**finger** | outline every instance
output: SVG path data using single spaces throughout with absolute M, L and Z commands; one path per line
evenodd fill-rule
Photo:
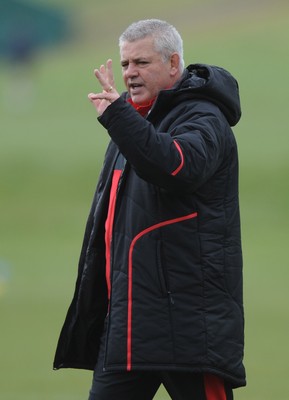
M 110 59 L 108 59 L 106 64 L 107 68 L 107 73 L 108 81 L 112 87 L 116 86 L 114 84 L 114 76 L 112 66 L 112 60 Z
M 99 69 L 95 69 L 94 72 L 94 73 L 100 84 L 102 87 L 105 83 L 105 78 L 103 77 L 103 73 L 101 71 L 101 66 Z
M 104 90 L 107 92 L 111 92 L 113 89 L 112 85 L 110 84 L 106 75 L 106 72 L 102 72 L 106 69 L 105 68 L 103 65 L 99 68 L 101 69 L 95 69 L 94 72 L 95 75 L 103 89 Z
M 106 69 L 104 65 L 103 64 L 99 67 L 101 68 L 99 69 L 101 73 L 105 76 L 106 74 Z
M 88 96 L 88 98 L 92 103 L 100 101 L 105 101 L 111 104 L 115 99 L 116 101 L 115 95 L 113 95 L 107 92 L 102 92 L 104 93 L 90 93 Z
M 93 101 L 96 100 L 104 100 L 111 101 L 111 96 L 108 92 L 105 92 L 101 93 L 96 93 L 98 94 L 92 93 L 88 95 L 89 100 Z
M 88 95 L 88 99 L 92 102 L 95 98 L 95 94 L 93 93 L 89 93 Z

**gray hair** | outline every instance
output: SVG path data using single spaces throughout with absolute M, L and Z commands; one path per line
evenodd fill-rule
M 155 49 L 158 53 L 160 53 L 164 62 L 168 61 L 172 53 L 176 52 L 180 58 L 180 69 L 182 72 L 184 68 L 183 49 L 183 41 L 180 35 L 174 26 L 164 21 L 157 19 L 147 19 L 132 23 L 121 35 L 119 39 L 119 46 L 121 47 L 124 42 L 132 42 L 149 37 L 147 36 L 153 37 L 154 41 Z

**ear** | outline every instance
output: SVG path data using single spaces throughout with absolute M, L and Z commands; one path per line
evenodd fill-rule
M 179 73 L 180 57 L 178 53 L 173 53 L 170 58 L 170 75 L 173 77 Z

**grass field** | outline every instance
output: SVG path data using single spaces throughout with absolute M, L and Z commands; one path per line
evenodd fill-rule
M 289 3 L 285 1 L 205 1 L 200 5 L 197 1 L 159 2 L 147 1 L 143 10 L 140 5 L 132 7 L 128 0 L 95 3 L 91 0 L 81 2 L 52 0 L 50 4 L 68 6 L 79 33 L 75 42 L 43 52 L 27 70 L 21 72 L 3 62 L 0 66 L 0 270 L 0 399 L 8 400 L 85 400 L 90 385 L 91 375 L 88 371 L 63 370 L 58 372 L 52 371 L 52 362 L 57 339 L 73 290 L 84 226 L 108 139 L 96 120 L 95 112 L 87 100 L 87 93 L 94 90 L 96 83 L 91 71 L 109 57 L 113 57 L 118 87 L 122 89 L 118 64 L 117 37 L 131 20 L 154 16 L 166 19 L 175 24 L 184 37 L 186 58 L 186 63 L 203 62 L 221 65 L 230 70 L 239 80 L 243 109 L 243 118 L 235 130 L 240 152 L 240 189 L 244 259 L 244 279 L 246 318 L 246 361 L 248 386 L 235 392 L 235 400 L 288 400 L 287 380 L 289 349 L 287 342 L 289 333 L 288 290 L 289 273 L 287 251 L 289 240 L 288 220 L 289 214 L 289 148 L 288 129 L 289 81 L 288 69 L 289 55 Z M 166 393 L 160 388 L 156 400 L 168 399 Z

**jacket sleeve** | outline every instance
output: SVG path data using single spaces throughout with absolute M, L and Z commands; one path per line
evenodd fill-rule
M 224 128 L 220 119 L 216 114 L 217 107 L 207 102 L 200 107 L 196 101 L 193 111 L 191 104 L 181 105 L 173 110 L 172 117 L 166 116 L 170 121 L 165 132 L 157 130 L 152 123 L 139 115 L 130 104 L 120 98 L 111 105 L 99 119 L 100 123 L 106 128 L 113 141 L 117 144 L 121 152 L 132 166 L 140 177 L 152 183 L 169 190 L 183 190 L 191 192 L 195 190 L 214 174 L 220 163 L 224 152 L 224 140 L 222 132 Z

